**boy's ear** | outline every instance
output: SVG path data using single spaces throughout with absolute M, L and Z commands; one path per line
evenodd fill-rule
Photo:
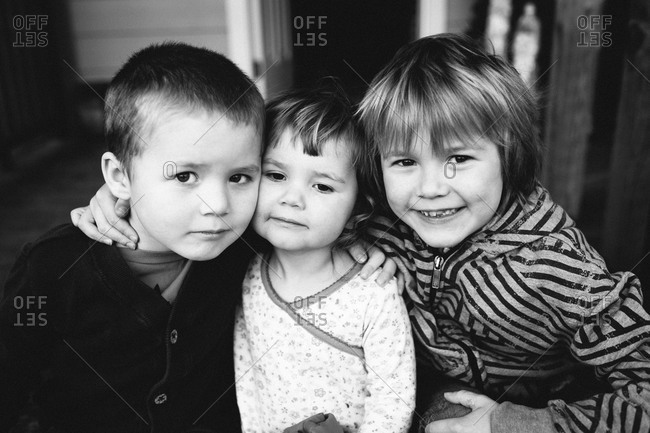
M 130 182 L 125 168 L 112 152 L 105 152 L 102 156 L 102 170 L 104 179 L 106 183 L 111 191 L 112 195 L 120 199 L 130 200 L 131 196 L 130 189 Z

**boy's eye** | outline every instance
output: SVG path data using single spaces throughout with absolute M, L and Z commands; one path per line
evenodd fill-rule
M 453 156 L 449 157 L 448 162 L 454 163 L 455 164 L 459 164 L 467 161 L 471 159 L 471 157 L 470 156 L 462 155 L 451 155 Z
M 229 178 L 229 181 L 238 184 L 242 184 L 250 182 L 252 180 L 251 176 L 243 174 L 235 174 Z
M 316 189 L 320 192 L 325 193 L 333 192 L 334 191 L 333 188 L 329 187 L 328 185 L 322 184 L 315 184 L 314 187 Z
M 285 176 L 281 173 L 275 172 L 268 172 L 264 174 L 269 180 L 276 181 L 276 182 L 279 181 L 285 180 Z
M 393 162 L 393 166 L 394 165 L 405 167 L 409 167 L 415 165 L 415 161 L 411 159 L 401 159 Z
M 177 180 L 182 183 L 186 183 L 192 179 L 196 180 L 196 174 L 195 174 L 191 172 L 180 172 L 175 175 L 176 180 Z

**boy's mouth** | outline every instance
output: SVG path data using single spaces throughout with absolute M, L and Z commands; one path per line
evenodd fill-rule
M 434 211 L 428 211 L 418 210 L 419 213 L 428 218 L 442 218 L 456 214 L 462 208 L 455 208 L 451 209 L 447 209 Z
M 193 232 L 196 233 L 200 235 L 209 236 L 217 236 L 227 231 L 226 229 L 222 229 L 218 230 L 205 230 L 197 231 Z

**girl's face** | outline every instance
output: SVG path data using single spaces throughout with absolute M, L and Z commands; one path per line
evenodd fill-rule
M 295 252 L 330 248 L 342 232 L 346 223 L 351 215 L 355 204 L 358 190 L 355 170 L 352 164 L 350 152 L 345 149 L 345 143 L 331 141 L 325 144 L 321 156 L 311 156 L 304 154 L 301 140 L 297 137 L 293 143 L 291 131 L 287 130 L 282 135 L 277 145 L 267 150 L 263 158 L 262 167 L 262 175 L 257 206 L 253 220 L 253 228 L 277 249 Z
M 481 230 L 496 213 L 499 206 L 503 188 L 499 155 L 497 145 L 486 139 L 480 139 L 475 143 L 450 142 L 446 144 L 441 154 L 434 153 L 430 145 L 423 143 L 420 139 L 410 150 L 396 151 L 382 157 L 381 164 L 388 203 L 395 214 L 418 234 L 422 240 L 432 247 L 439 248 L 454 247 L 475 232 Z

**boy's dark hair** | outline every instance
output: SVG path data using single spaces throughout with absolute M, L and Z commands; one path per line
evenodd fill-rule
M 148 137 L 163 111 L 173 109 L 177 110 L 218 112 L 231 121 L 239 124 L 254 125 L 262 136 L 264 124 L 264 101 L 254 83 L 233 63 L 222 55 L 206 49 L 175 42 L 152 45 L 133 54 L 113 78 L 107 91 L 105 103 L 105 137 L 108 148 L 128 170 L 134 157 L 141 153 Z
M 365 136 L 354 114 L 354 107 L 337 81 L 333 79 L 323 79 L 315 87 L 291 90 L 280 94 L 267 104 L 266 117 L 266 136 L 264 141 L 266 148 L 276 147 L 284 132 L 288 130 L 292 132 L 292 141 L 299 139 L 306 155 L 320 156 L 326 143 L 338 142 L 346 145 L 355 168 L 358 186 L 357 200 L 350 219 L 344 231 L 335 243 L 334 248 L 345 248 L 351 245 L 365 233 L 366 224 L 373 210 L 373 201 L 360 174 L 361 153 L 364 147 Z
M 537 128 L 538 112 L 535 94 L 526 86 L 515 69 L 498 56 L 486 53 L 479 43 L 464 35 L 441 34 L 420 39 L 401 48 L 386 67 L 374 79 L 359 109 L 361 120 L 370 139 L 364 163 L 375 185 L 382 185 L 379 157 L 395 147 L 402 148 L 412 146 L 417 138 L 427 140 L 435 152 L 440 151 L 446 142 L 458 140 L 471 146 L 484 136 L 497 145 L 501 163 L 501 172 L 504 183 L 502 205 L 506 205 L 513 197 L 525 202 L 536 186 L 541 165 L 543 148 Z

